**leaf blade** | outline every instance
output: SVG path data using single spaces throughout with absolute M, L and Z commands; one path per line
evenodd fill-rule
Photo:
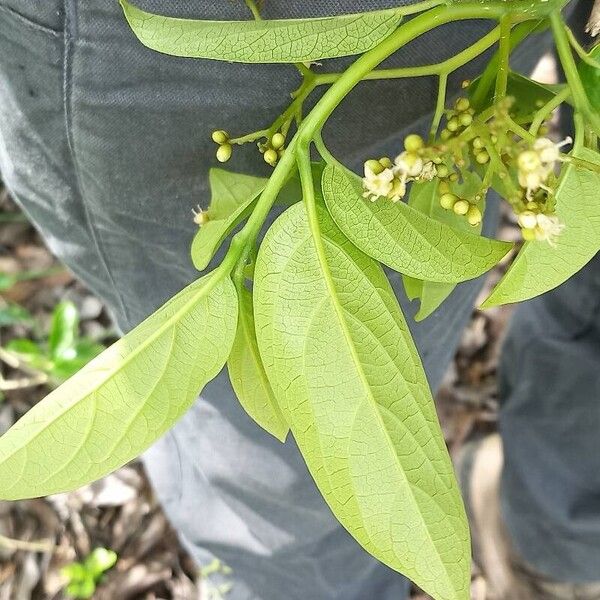
M 571 163 L 566 166 L 556 192 L 556 214 L 565 227 L 559 236 L 554 247 L 545 242 L 534 241 L 525 243 L 506 273 L 489 296 L 482 304 L 482 308 L 526 300 L 547 292 L 561 284 L 586 265 L 600 249 L 600 203 L 596 200 L 600 186 L 600 173 L 577 167 Z M 574 155 L 600 166 L 600 154 L 584 148 Z
M 374 47 L 394 30 L 401 20 L 401 14 L 396 8 L 367 13 L 320 18 L 304 19 L 248 21 L 210 21 L 175 18 L 152 14 L 141 10 L 125 0 L 119 0 L 131 28 L 142 44 L 156 51 L 176 56 L 223 60 L 234 62 L 259 63 L 284 63 L 307 62 L 362 53 Z
M 215 280 L 205 277 L 191 284 L 128 334 L 104 352 L 34 407 L 0 438 L 0 497 L 7 500 L 51 494 L 72 489 L 98 478 L 126 463 L 144 450 L 187 410 L 201 388 L 221 370 L 232 344 L 237 316 L 237 297 L 230 279 Z
M 239 312 L 237 332 L 227 364 L 231 384 L 243 408 L 254 421 L 266 431 L 283 443 L 286 439 L 289 428 L 279 408 L 278 403 L 266 373 L 259 351 L 255 331 L 252 299 L 252 295 L 246 288 L 238 289 Z
M 326 256 L 319 257 L 306 222 L 301 204 L 287 210 L 266 234 L 257 261 L 256 314 L 257 335 L 262 356 L 270 363 L 269 375 L 283 411 L 315 481 L 337 518 L 370 554 L 409 577 L 436 598 L 467 598 L 470 558 L 467 521 L 422 366 L 395 297 L 379 265 L 358 250 L 342 235 L 324 210 L 319 210 Z
M 337 225 L 343 232 L 360 250 L 391 268 L 413 278 L 439 282 L 454 283 L 475 278 L 493 267 L 512 247 L 511 243 L 493 240 L 454 229 L 425 215 L 401 202 L 395 203 L 383 201 L 369 202 L 363 198 L 361 181 L 356 175 L 345 169 L 328 165 L 323 174 L 323 191 L 327 207 Z

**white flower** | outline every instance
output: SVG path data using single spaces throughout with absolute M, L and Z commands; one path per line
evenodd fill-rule
M 207 212 L 208 211 L 204 211 L 198 204 L 197 209 L 192 209 L 193 219 L 194 223 L 200 226 L 204 225 L 209 219 Z
M 555 162 L 560 159 L 560 148 L 564 146 L 572 143 L 572 139 L 569 137 L 557 144 L 553 143 L 549 138 L 540 138 L 536 140 L 533 146 L 533 150 L 537 153 L 542 163 L 549 166 L 553 169 Z
M 385 169 L 377 174 L 367 166 L 365 165 L 363 184 L 365 191 L 363 195 L 365 198 L 369 198 L 373 201 L 382 196 L 387 197 L 392 190 L 394 178 L 394 174 L 391 168 Z
M 526 189 L 526 198 L 531 199 L 533 193 L 541 188 L 547 191 L 551 191 L 548 187 L 544 185 L 552 171 L 553 164 L 549 166 L 547 163 L 543 163 L 538 153 L 534 150 L 527 150 L 520 153 L 517 160 L 518 172 L 518 179 L 520 186 Z
M 429 162 L 425 163 L 419 176 L 418 175 L 418 179 L 430 181 L 433 180 L 437 173 L 437 169 L 433 162 Z
M 391 191 L 389 196 L 393 203 L 397 202 L 405 196 L 406 192 L 406 179 L 404 178 L 401 179 L 395 178 L 393 182 Z
M 421 173 L 424 166 L 423 160 L 416 154 L 408 151 L 404 151 L 395 158 L 394 165 L 395 163 L 394 170 L 395 174 L 406 178 L 417 178 Z
M 542 241 L 547 241 L 552 246 L 556 246 L 556 239 L 561 233 L 565 227 L 555 215 L 549 215 L 539 214 L 537 217 L 537 224 L 534 231 L 536 239 Z

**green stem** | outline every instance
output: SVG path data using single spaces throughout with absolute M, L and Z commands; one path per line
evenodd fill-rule
M 594 113 L 582 83 L 571 51 L 571 47 L 566 33 L 561 15 L 559 11 L 553 11 L 550 15 L 550 21 L 558 55 L 560 59 L 568 84 L 571 90 L 573 101 L 578 112 L 582 114 L 596 133 L 600 133 L 600 117 Z
M 570 28 L 565 24 L 564 28 L 570 43 L 573 48 L 578 55 L 581 60 L 590 66 L 596 69 L 600 69 L 600 63 L 590 56 L 579 43 Z
M 494 96 L 494 104 L 506 96 L 509 70 L 510 70 L 509 61 L 511 49 L 511 38 L 512 18 L 511 14 L 504 15 L 500 22 L 500 36 L 498 54 L 498 68 Z
M 429 134 L 430 142 L 433 142 L 438 132 L 441 120 L 443 116 L 445 107 L 448 75 L 444 73 L 439 75 L 439 79 L 437 99 L 436 106 Z
M 568 99 L 571 94 L 571 90 L 569 86 L 566 86 L 563 90 L 550 99 L 540 110 L 536 112 L 535 116 L 530 126 L 529 131 L 533 136 L 537 136 L 540 128 L 544 122 L 553 111 L 559 107 L 562 103 Z
M 255 0 L 245 0 L 245 3 L 251 12 L 255 20 L 259 21 L 263 19 L 262 18 L 260 14 L 260 11 L 257 5 L 254 1 Z

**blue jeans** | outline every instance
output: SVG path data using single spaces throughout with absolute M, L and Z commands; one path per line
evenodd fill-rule
M 51 249 L 107 304 L 120 328 L 127 331 L 197 275 L 189 260 L 189 244 L 195 231 L 190 208 L 208 201 L 207 167 L 214 165 L 211 130 L 219 127 L 241 133 L 262 127 L 281 112 L 298 80 L 293 66 L 250 66 L 175 58 L 154 53 L 139 44 L 126 25 L 117 3 L 76 0 L 0 0 L 0 166 L 5 183 L 43 234 Z M 292 440 L 282 446 L 252 423 L 238 404 L 224 373 L 206 387 L 189 413 L 145 454 L 145 465 L 163 506 L 190 552 L 202 566 L 217 557 L 233 569 L 230 575 L 219 575 L 233 584 L 230 600 L 335 600 L 397 600 L 407 594 L 407 581 L 366 554 L 338 524 L 319 495 Z M 505 388 L 507 401 L 502 420 L 508 459 L 505 480 L 506 509 L 521 551 L 535 566 L 555 574 L 559 564 L 568 579 L 586 579 L 600 571 L 596 548 L 600 547 L 600 460 L 594 452 L 600 416 L 596 401 L 598 340 L 594 308 L 573 339 L 552 330 L 566 324 L 559 305 L 540 322 L 540 308 L 525 308 L 507 347 Z M 425 129 L 436 91 L 436 81 L 425 78 L 399 82 L 379 82 L 359 85 L 335 113 L 325 133 L 332 151 L 355 168 L 364 158 L 397 149 L 403 132 Z M 460 285 L 441 310 L 412 329 L 431 383 L 437 386 L 467 321 L 480 281 Z M 396 65 L 434 62 L 455 52 L 486 32 L 490 25 L 472 21 L 414 41 L 390 62 Z M 160 0 L 137 0 L 140 6 L 157 12 L 207 18 L 248 18 L 243 3 Z M 357 1 L 329 0 L 307 7 L 298 0 L 267 0 L 267 16 L 277 17 L 357 11 Z M 230 168 L 249 173 L 269 172 L 254 149 L 237 150 Z M 480 72 L 483 62 L 478 59 L 451 79 L 450 89 L 457 91 L 461 80 Z M 525 70 L 535 63 L 537 55 L 524 46 L 514 59 Z M 404 296 L 398 274 L 389 275 L 408 315 L 415 313 Z M 395 0 L 361 0 L 360 10 L 397 5 Z M 575 320 L 581 316 L 582 291 L 566 302 Z M 569 291 L 561 291 L 529 305 L 539 307 Z M 333 70 L 349 63 L 346 59 L 327 62 L 325 67 Z M 494 202 L 490 202 L 488 235 L 494 230 Z M 589 283 L 582 274 L 578 279 L 586 291 Z

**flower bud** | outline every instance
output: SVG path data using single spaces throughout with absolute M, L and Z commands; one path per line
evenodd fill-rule
M 455 107 L 457 111 L 462 112 L 463 112 L 469 109 L 470 105 L 470 103 L 468 99 L 463 97 L 464 98 L 459 98 L 456 100 Z
M 385 168 L 392 168 L 393 164 L 392 160 L 388 157 L 381 157 L 378 162 Z
M 441 194 L 440 200 L 440 204 L 444 209 L 448 210 L 452 210 L 459 199 L 456 195 L 448 192 Z
M 473 118 L 469 113 L 464 113 L 459 116 L 459 121 L 460 125 L 464 127 L 467 127 L 472 124 Z
M 475 137 L 472 143 L 474 149 L 483 149 L 485 146 L 485 144 L 481 137 Z
M 282 133 L 278 132 L 272 136 L 271 141 L 271 145 L 273 149 L 278 150 L 284 146 L 285 142 L 285 137 Z
M 384 167 L 379 160 L 372 159 L 368 160 L 364 163 L 365 172 L 368 170 L 374 174 L 377 175 L 384 171 Z
M 481 224 L 482 219 L 482 215 L 480 209 L 475 205 L 470 205 L 466 214 L 467 220 L 470 225 L 475 226 Z
M 452 132 L 447 129 L 443 129 L 440 134 L 440 138 L 444 141 L 445 141 L 452 137 Z
M 438 193 L 441 195 L 450 192 L 450 186 L 448 182 L 444 180 L 443 180 L 439 182 L 438 189 Z
M 226 144 L 229 140 L 229 135 L 223 130 L 217 130 L 212 133 L 212 140 L 216 143 L 220 145 Z
M 218 148 L 216 155 L 217 160 L 222 163 L 227 162 L 231 158 L 232 152 L 232 147 L 229 143 L 225 143 Z
M 450 132 L 454 132 L 458 130 L 459 126 L 459 122 L 457 118 L 456 117 L 452 117 L 448 122 L 446 127 Z
M 278 154 L 277 151 L 271 148 L 271 149 L 266 150 L 263 156 L 265 162 L 270 165 L 273 166 L 277 163 L 278 158 Z
M 461 199 L 460 199 L 454 204 L 453 209 L 454 213 L 458 215 L 466 215 L 469 210 L 470 206 L 470 204 L 467 200 Z
M 490 158 L 488 153 L 484 150 L 480 150 L 475 156 L 475 159 L 477 163 L 482 164 L 482 165 L 488 163 Z
M 416 152 L 424 147 L 424 141 L 422 137 L 416 134 L 411 134 L 406 137 L 404 141 L 404 145 L 405 149 L 409 152 Z
M 447 166 L 443 164 L 442 164 L 438 166 L 437 167 L 437 173 L 438 177 L 443 179 L 444 178 L 448 177 L 449 173 L 449 170 Z

